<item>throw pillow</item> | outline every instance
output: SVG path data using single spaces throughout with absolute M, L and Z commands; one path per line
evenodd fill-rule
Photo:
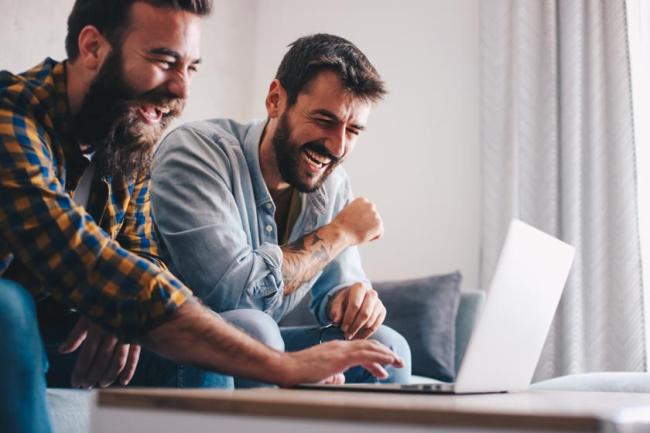
M 455 323 L 460 297 L 461 274 L 457 271 L 449 274 L 409 280 L 389 282 L 372 283 L 387 309 L 387 316 L 384 324 L 401 333 L 409 343 L 412 355 L 412 374 L 430 377 L 444 381 L 453 381 L 455 377 Z

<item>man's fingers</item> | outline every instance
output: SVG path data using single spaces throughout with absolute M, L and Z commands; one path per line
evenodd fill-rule
M 351 339 L 357 337 L 357 333 L 363 328 L 367 327 L 372 320 L 374 321 L 378 312 L 377 309 L 380 304 L 376 292 L 370 288 L 366 294 L 363 302 L 353 322 L 346 333 L 346 338 Z
M 321 384 L 344 384 L 345 382 L 345 378 L 344 374 L 340 373 L 337 373 L 319 382 Z
M 364 287 L 360 284 L 355 284 L 348 290 L 346 307 L 341 325 L 341 329 L 347 336 L 351 326 L 353 323 L 359 310 L 363 304 L 366 293 Z
M 339 293 L 334 296 L 330 302 L 329 309 L 329 316 L 332 323 L 340 324 L 343 317 L 344 303 L 346 297 L 344 293 Z
M 98 384 L 100 380 L 106 372 L 113 357 L 113 354 L 118 342 L 117 338 L 111 335 L 107 335 L 102 339 L 102 343 L 98 346 L 93 360 L 86 374 L 85 382 L 88 386 L 93 387 Z
M 362 367 L 366 369 L 368 371 L 375 377 L 379 379 L 385 379 L 389 376 L 387 371 L 378 363 L 370 363 L 368 364 L 363 364 Z
M 118 376 L 126 366 L 130 348 L 130 345 L 126 344 L 118 344 L 114 349 L 111 361 L 103 376 L 99 380 L 99 386 L 103 388 L 107 387 L 114 383 Z
M 331 341 L 299 351 L 286 354 L 288 360 L 293 360 L 295 367 L 294 374 L 284 382 L 285 387 L 294 384 L 308 382 L 315 383 L 326 379 L 331 381 L 330 377 L 344 372 L 348 369 L 355 366 L 361 366 L 377 377 L 382 378 L 388 377 L 383 366 L 388 365 L 400 368 L 404 366 L 404 362 L 387 347 L 376 341 L 370 340 L 356 340 L 354 341 Z
M 65 354 L 73 352 L 78 349 L 87 336 L 88 322 L 86 318 L 82 316 L 77 322 L 73 328 L 67 336 L 65 340 L 58 348 L 59 353 Z
M 82 347 L 78 357 L 72 374 L 71 383 L 74 388 L 87 388 L 91 386 L 86 380 L 87 374 L 91 366 L 98 347 L 101 342 L 101 337 L 97 337 L 96 335 L 91 335 L 86 340 Z
M 384 232 L 383 222 L 380 222 L 380 223 L 378 230 L 377 228 L 378 232 L 371 240 L 370 238 L 370 242 L 380 239 L 383 236 Z
M 375 333 L 383 323 L 385 319 L 386 315 L 386 310 L 382 303 L 378 302 L 372 317 L 367 321 L 366 326 L 359 331 L 356 336 L 357 339 L 365 339 L 369 337 Z
M 349 343 L 357 345 L 351 347 L 354 352 L 348 355 L 348 359 L 352 363 L 348 366 L 359 365 L 363 365 L 371 363 L 377 363 L 383 365 L 391 365 L 395 367 L 400 368 L 404 366 L 404 361 L 387 347 L 377 341 L 371 340 L 358 340 Z
M 124 369 L 120 375 L 119 380 L 120 384 L 124 386 L 128 385 L 132 378 L 135 373 L 139 359 L 141 348 L 139 345 L 131 344 L 129 354 L 127 359 L 127 363 Z

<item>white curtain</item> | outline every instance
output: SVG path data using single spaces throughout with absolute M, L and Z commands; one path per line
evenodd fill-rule
M 644 292 L 646 327 L 646 355 L 650 347 L 650 286 L 649 282 L 650 268 L 650 121 L 650 63 L 650 0 L 626 0 L 627 9 L 628 35 L 631 64 L 634 114 L 636 163 L 637 167 L 637 194 L 639 209 L 639 224 L 641 244 L 642 266 L 644 278 Z
M 578 251 L 574 265 L 536 373 L 537 380 L 565 374 L 595 371 L 640 371 L 645 369 L 645 359 L 642 287 L 636 192 L 634 142 L 630 75 L 624 0 L 484 0 L 481 4 L 483 194 L 483 233 L 481 277 L 484 288 L 489 283 L 510 218 L 517 217 L 574 245 Z

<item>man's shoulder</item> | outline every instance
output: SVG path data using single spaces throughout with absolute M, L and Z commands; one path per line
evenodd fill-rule
M 253 126 L 254 122 L 248 123 L 241 123 L 231 119 L 207 119 L 209 120 L 196 121 L 185 123 L 169 133 L 165 141 L 169 141 L 180 137 L 195 136 L 219 146 L 241 146 L 246 136 L 249 129 Z
M 211 119 L 186 123 L 171 131 L 160 144 L 156 153 L 156 158 L 159 159 L 168 153 L 179 152 L 196 156 L 216 156 L 228 159 L 243 157 L 244 153 L 244 143 L 249 131 L 256 123 L 240 123 L 230 119 Z
M 40 112 L 49 110 L 50 106 L 52 102 L 50 98 L 54 91 L 54 70 L 59 63 L 49 58 L 38 65 L 22 73 L 16 74 L 6 70 L 0 71 L 0 109 L 9 110 L 21 115 L 29 115 Z
M 220 174 L 223 178 L 231 178 L 233 173 L 240 173 L 244 170 L 248 170 L 248 155 L 246 143 L 251 140 L 251 131 L 259 129 L 260 122 L 241 123 L 228 119 L 211 119 L 186 123 L 169 133 L 159 145 L 154 158 L 154 168 L 170 164 L 176 164 L 180 161 L 190 165 L 210 166 L 210 171 Z

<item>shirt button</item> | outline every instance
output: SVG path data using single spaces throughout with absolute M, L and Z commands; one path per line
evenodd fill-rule
M 266 231 L 270 233 L 271 232 L 273 231 L 273 227 L 271 225 L 267 225 L 266 227 Z
M 272 204 L 270 203 L 268 203 L 265 205 L 268 210 L 271 210 L 272 208 Z

